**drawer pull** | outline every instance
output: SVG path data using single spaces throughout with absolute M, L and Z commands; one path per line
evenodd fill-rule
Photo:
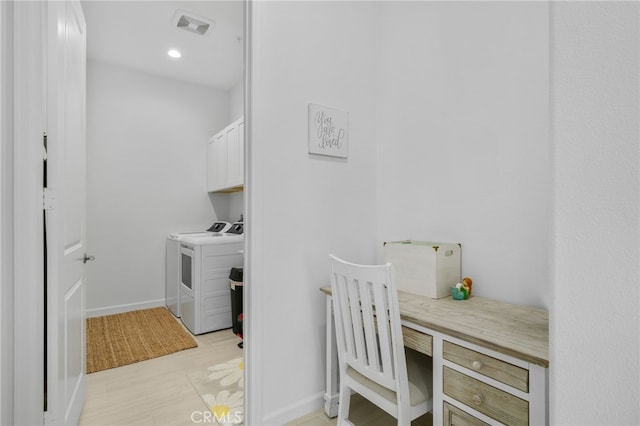
M 480 405 L 484 402 L 485 399 L 483 395 L 481 394 L 475 394 L 472 398 L 473 403 L 479 406 Z
M 476 360 L 472 362 L 472 365 L 471 365 L 474 370 L 479 370 L 484 366 L 483 362 L 479 360 Z

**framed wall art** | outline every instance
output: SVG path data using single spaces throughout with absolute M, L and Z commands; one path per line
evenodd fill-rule
M 348 130 L 349 118 L 349 113 L 325 106 L 310 103 L 308 107 L 308 145 L 309 153 L 334 157 L 347 158 L 348 154 L 348 144 L 349 134 Z

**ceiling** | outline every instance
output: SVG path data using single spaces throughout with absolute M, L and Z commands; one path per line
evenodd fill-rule
M 242 79 L 244 67 L 244 4 L 243 0 L 222 1 L 131 1 L 85 0 L 81 2 L 87 25 L 87 58 L 128 67 L 154 74 L 209 86 L 225 90 L 229 90 Z M 172 22 L 179 9 L 216 21 L 213 30 L 204 36 L 185 31 L 174 26 Z M 166 53 L 171 49 L 178 49 L 183 56 L 178 59 L 170 58 Z

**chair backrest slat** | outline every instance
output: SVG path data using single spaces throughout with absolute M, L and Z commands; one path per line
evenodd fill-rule
M 374 291 L 378 336 L 382 361 L 382 371 L 389 375 L 389 377 L 394 378 L 392 363 L 392 349 L 393 347 L 388 312 L 388 297 L 386 294 L 386 287 L 382 285 L 374 287 Z
M 352 354 L 355 360 L 362 364 L 367 364 L 367 357 L 365 349 L 365 343 L 364 338 L 362 317 L 360 305 L 360 301 L 358 283 L 356 278 L 349 276 L 348 279 L 347 292 L 349 296 L 349 302 L 351 317 L 351 327 L 353 332 L 355 347 L 355 352 Z
M 336 318 L 336 322 L 340 318 L 342 324 L 340 334 L 337 334 L 339 340 L 338 345 L 342 344 L 345 352 L 351 355 L 355 351 L 354 347 L 353 330 L 351 323 L 351 315 L 348 303 L 347 283 L 348 277 L 342 275 L 332 274 L 332 280 L 335 280 L 336 284 L 336 294 L 338 295 L 334 300 L 334 314 Z
M 372 308 L 373 304 L 371 299 L 372 283 L 361 280 L 358 284 L 361 301 L 362 314 L 363 318 L 365 339 L 367 351 L 369 367 L 379 373 L 381 372 L 380 361 L 380 355 L 378 349 L 375 322 L 375 313 Z

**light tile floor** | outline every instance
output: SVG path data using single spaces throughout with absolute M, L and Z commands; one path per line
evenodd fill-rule
M 361 426 L 393 426 L 397 425 L 396 419 L 391 416 L 359 395 L 355 394 L 351 397 L 349 419 L 354 425 Z M 285 425 L 287 426 L 333 426 L 337 425 L 337 418 L 330 419 L 325 414 L 322 408 Z M 411 423 L 412 426 L 432 426 L 432 417 L 430 413 L 418 418 Z
M 239 340 L 229 329 L 197 336 L 198 347 L 158 358 L 95 373 L 87 375 L 87 395 L 78 426 L 130 426 L 142 425 L 193 426 L 200 423 L 192 421 L 193 412 L 195 421 L 202 418 L 200 413 L 207 408 L 187 378 L 187 374 L 242 355 L 242 350 L 236 346 Z M 395 419 L 359 396 L 354 394 L 351 405 L 351 420 L 356 425 L 379 426 L 391 426 L 396 424 Z M 336 425 L 337 419 L 329 419 L 321 408 L 290 423 L 287 426 L 321 426 Z M 428 414 L 412 422 L 412 426 L 431 426 L 431 416 Z
M 236 346 L 239 340 L 229 329 L 197 336 L 198 347 L 161 357 L 87 375 L 87 393 L 79 424 L 81 426 L 128 425 L 165 425 L 170 426 L 194 425 L 191 416 L 195 412 L 195 419 L 201 419 L 200 413 L 207 408 L 188 379 L 187 374 L 242 355 L 243 351 Z

